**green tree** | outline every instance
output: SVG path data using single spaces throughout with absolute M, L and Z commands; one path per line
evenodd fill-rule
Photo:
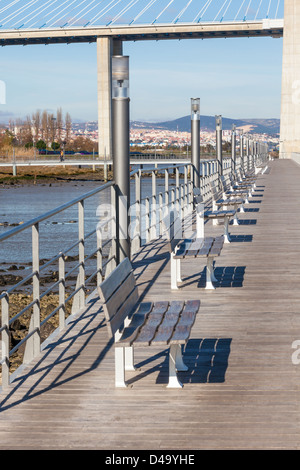
M 39 151 L 40 150 L 46 149 L 46 142 L 45 144 L 44 140 L 41 139 L 37 141 L 36 143 L 36 147 Z

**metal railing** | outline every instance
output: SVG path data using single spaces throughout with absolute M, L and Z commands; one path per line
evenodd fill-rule
M 117 215 L 115 211 L 116 205 L 116 187 L 114 181 L 111 181 L 13 229 L 0 235 L 0 243 L 13 238 L 21 232 L 31 229 L 32 256 L 31 272 L 15 285 L 1 293 L 1 328 L 0 326 L 2 353 L 2 387 L 8 387 L 11 381 L 10 366 L 10 358 L 21 346 L 26 345 L 22 363 L 28 363 L 41 352 L 40 332 L 42 327 L 56 314 L 58 315 L 58 330 L 62 330 L 66 324 L 66 306 L 72 301 L 72 313 L 76 313 L 86 305 L 86 285 L 94 279 L 98 286 L 117 264 L 118 237 L 115 231 Z M 162 221 L 167 211 L 176 209 L 183 220 L 193 210 L 194 168 L 191 163 L 177 165 L 138 169 L 131 172 L 131 183 L 134 202 L 131 206 L 130 222 L 131 254 L 138 252 L 142 245 L 162 235 Z M 40 261 L 40 224 L 53 216 L 77 205 L 78 217 L 78 237 L 76 241 L 42 265 Z M 110 191 L 110 207 L 104 206 L 97 212 L 98 222 L 93 230 L 85 234 L 85 201 L 104 191 Z M 209 203 L 211 196 L 211 183 L 219 179 L 218 160 L 203 160 L 200 166 L 200 188 L 205 203 Z M 32 300 L 16 314 L 12 316 L 10 310 L 10 296 L 27 282 L 32 284 Z M 13 322 L 28 311 L 32 312 L 28 332 L 24 338 L 11 348 L 10 341 L 10 328 Z M 41 287 L 41 275 L 52 263 L 58 263 L 58 279 L 42 292 Z M 42 319 L 41 315 L 41 300 L 56 289 L 58 293 L 58 305 Z M 267 155 L 245 157 L 243 162 L 238 158 L 236 162 L 236 168 L 252 169 L 259 161 L 265 162 Z M 66 257 L 75 249 L 78 253 L 78 261 L 68 272 L 66 268 Z M 222 171 L 224 176 L 233 170 L 231 158 L 224 158 Z M 66 289 L 66 281 L 74 273 L 78 274 L 69 294 Z M 91 253 L 87 253 L 87 241 L 93 237 Z M 88 260 L 92 262 L 90 274 L 86 270 Z

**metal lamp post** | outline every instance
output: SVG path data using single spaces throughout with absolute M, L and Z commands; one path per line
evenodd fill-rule
M 240 167 L 241 167 L 243 171 L 244 169 L 244 161 L 243 144 L 243 135 L 241 132 L 240 137 Z
M 191 98 L 191 160 L 193 167 L 193 181 L 194 187 L 199 188 L 200 186 L 200 98 Z
M 117 264 L 127 257 L 130 259 L 130 240 L 128 232 L 129 222 L 130 192 L 130 154 L 129 101 L 129 56 L 113 56 L 112 59 L 112 146 L 113 154 L 113 168 L 114 180 L 116 184 L 116 212 Z
M 236 127 L 233 123 L 232 127 L 231 142 L 231 153 L 232 157 L 231 166 L 231 173 L 235 172 L 236 170 Z
M 223 174 L 223 167 L 222 146 L 222 117 L 221 115 L 217 115 L 216 117 L 215 115 L 216 123 L 216 148 L 218 167 L 218 183 L 220 189 L 220 181 L 221 177 Z

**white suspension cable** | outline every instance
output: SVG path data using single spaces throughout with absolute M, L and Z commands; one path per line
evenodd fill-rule
M 131 0 L 127 5 L 127 6 L 123 8 L 124 9 L 120 11 L 107 25 L 107 26 L 112 24 L 114 23 L 128 11 L 137 3 L 140 1 L 138 0 Z
M 273 0 L 270 0 L 269 3 L 269 4 L 266 17 L 267 19 L 269 16 L 270 9 L 271 5 L 271 1 Z
M 262 0 L 260 0 L 260 3 L 257 11 L 254 19 L 256 20 L 258 16 L 261 6 L 262 2 Z
M 7 5 L 0 10 L 0 14 L 8 9 L 17 3 L 19 3 L 20 0 L 16 0 L 12 1 L 9 5 Z
M 37 16 L 38 16 L 44 11 L 52 7 L 58 0 L 51 0 L 50 3 L 50 5 L 45 4 L 43 10 L 32 18 L 33 19 Z M 30 28 L 34 28 L 32 27 L 36 25 L 41 23 L 40 22 L 40 20 L 33 23 L 28 27 Z M 50 12 L 43 17 L 43 20 L 50 14 Z M 40 29 L 41 28 L 47 24 L 45 23 L 41 25 L 40 25 Z M 51 9 L 50 11 L 52 12 L 53 10 Z
M 217 18 L 224 7 L 228 0 L 225 0 L 222 6 L 218 12 L 213 20 L 214 21 L 216 21 Z
M 245 0 L 243 0 L 243 1 L 234 19 L 235 21 L 238 16 L 245 2 Z
M 247 8 L 244 16 L 244 20 L 246 20 L 247 15 L 251 4 L 252 2 L 252 0 L 250 0 Z
M 275 19 L 277 19 L 278 12 L 279 8 L 280 0 L 278 0 L 277 5 L 275 16 Z
M 79 5 L 76 5 L 75 8 L 72 9 L 72 11 L 78 8 L 84 3 L 86 2 L 86 0 L 82 0 L 80 4 L 79 2 Z M 61 26 L 64 27 L 69 24 L 69 21 L 67 21 L 65 25 Z M 76 15 L 75 14 L 72 18 L 73 20 L 75 16 L 76 18 Z
M 50 25 L 49 23 L 49 27 L 51 27 L 55 24 L 59 23 L 61 19 L 65 17 L 65 14 L 61 16 L 57 19 L 56 19 L 60 14 L 61 13 L 66 10 L 78 0 L 74 0 L 66 6 L 66 7 L 61 10 L 53 17 L 52 17 L 50 21 L 52 21 Z M 73 10 L 74 9 L 70 10 L 73 11 Z M 56 20 L 54 21 L 53 21 L 54 19 Z
M 207 0 L 206 3 L 197 14 L 193 20 L 192 22 L 200 21 L 202 17 L 202 13 L 206 6 L 209 2 L 209 0 Z
M 12 13 L 5 18 L 6 19 L 3 19 L 8 21 L 3 21 L 2 25 L 6 24 L 21 14 L 26 10 L 32 6 L 32 4 L 36 3 L 39 0 L 31 0 L 27 6 L 24 6 L 24 5 L 17 10 L 17 11 Z
M 115 0 L 113 0 L 107 5 L 98 13 L 89 21 L 89 24 L 93 24 L 95 21 L 99 19 L 106 14 L 119 3 L 123 0 L 118 0 L 115 4 Z
M 132 24 L 140 17 L 155 3 L 156 3 L 157 0 L 151 0 L 137 16 L 132 20 L 130 24 Z
M 85 0 L 81 3 L 85 3 L 86 1 L 89 3 L 74 16 L 72 21 L 69 22 L 69 26 L 73 25 L 76 22 L 80 22 L 80 21 L 86 14 L 85 12 L 84 15 L 80 16 L 81 14 L 93 4 L 94 4 L 96 0 L 93 0 L 91 3 L 89 0 Z M 76 21 L 75 19 L 76 17 Z
M 174 1 L 175 0 L 170 0 L 170 1 L 167 5 L 159 14 L 154 20 L 152 23 L 153 25 L 159 18 L 168 8 Z
M 31 16 L 30 20 L 39 15 L 42 12 L 38 12 L 35 16 L 32 17 L 33 13 L 36 13 L 37 11 L 42 9 L 45 5 L 44 6 L 43 4 L 38 7 L 35 8 L 34 11 L 32 11 L 26 15 L 26 16 L 22 18 L 23 23 L 24 21 L 23 26 L 26 22 L 25 23 L 25 19 Z M 15 22 L 11 27 L 13 28 L 18 22 Z M 48 0 L 46 3 L 46 5 L 49 4 L 50 1 L 52 1 L 52 0 Z
M 223 13 L 222 17 L 220 21 L 222 22 L 230 6 L 232 2 L 232 0 L 230 0 L 224 12 Z
M 173 23 L 177 23 L 177 22 L 187 9 L 192 2 L 192 0 L 189 0 L 187 4 L 181 11 L 177 16 L 172 22 Z

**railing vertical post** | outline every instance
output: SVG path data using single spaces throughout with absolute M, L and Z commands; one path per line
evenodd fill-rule
M 244 161 L 243 144 L 243 136 L 244 135 L 240 134 L 240 168 L 241 168 L 243 172 L 244 170 Z
M 163 233 L 163 225 L 162 223 L 164 215 L 163 204 L 163 197 L 162 193 L 159 193 L 159 235 L 160 237 Z
M 216 150 L 217 156 L 218 172 L 217 170 L 218 176 L 218 188 L 220 188 L 220 185 L 221 177 L 223 174 L 223 167 L 222 146 L 222 116 L 215 116 L 216 122 Z
M 180 180 L 179 169 L 180 168 L 176 167 L 175 174 L 176 186 L 175 184 L 176 192 L 176 209 L 179 214 L 180 206 Z
M 59 313 L 59 327 L 61 331 L 65 326 L 66 313 L 65 306 L 65 257 L 64 253 L 60 253 L 59 262 L 59 306 L 60 304 Z
M 250 168 L 250 164 L 249 159 L 250 159 L 249 152 L 249 137 L 247 137 L 246 140 L 246 148 L 247 164 L 247 170 L 248 172 Z
M 234 125 L 232 125 L 231 146 L 231 173 L 233 174 L 236 170 L 236 126 Z
M 79 283 L 81 287 L 80 292 L 79 300 L 81 309 L 85 303 L 85 256 L 84 237 L 85 239 L 84 230 L 84 201 L 82 200 L 78 202 L 78 223 L 79 233 L 78 231 L 79 243 Z
M 33 306 L 33 315 L 31 324 L 33 329 L 37 329 L 37 332 L 33 334 L 32 341 L 32 357 L 36 357 L 40 352 L 40 278 L 39 255 L 39 223 L 32 225 L 32 260 L 33 282 L 33 301 L 35 302 Z
M 156 207 L 156 171 L 152 171 L 152 189 L 151 208 L 151 232 L 150 236 L 152 240 L 156 238 L 156 220 L 157 216 Z
M 111 206 L 112 212 L 111 233 L 111 256 L 114 260 L 114 264 L 113 268 L 115 268 L 119 263 L 119 246 L 118 248 L 119 240 L 118 241 L 119 234 L 117 228 L 117 202 L 116 187 L 114 184 L 111 188 Z
M 9 362 L 9 347 L 10 349 L 9 340 L 9 296 L 6 292 L 5 295 L 2 299 L 1 303 L 2 308 L 1 317 L 2 337 L 2 343 L 1 347 L 2 353 L 0 359 L 2 362 L 2 388 L 4 389 L 8 388 L 10 383 Z
M 97 287 L 103 280 L 103 272 L 102 267 L 103 261 L 102 242 L 102 234 L 100 230 L 97 230 L 97 275 Z
M 138 239 L 138 250 L 141 246 L 141 170 L 139 170 L 135 175 L 135 185 L 136 205 L 136 231 Z
M 188 168 L 186 165 L 184 168 L 184 203 L 185 211 L 186 211 L 188 203 Z
M 165 171 L 165 205 L 168 209 L 169 201 L 169 172 L 167 168 Z

